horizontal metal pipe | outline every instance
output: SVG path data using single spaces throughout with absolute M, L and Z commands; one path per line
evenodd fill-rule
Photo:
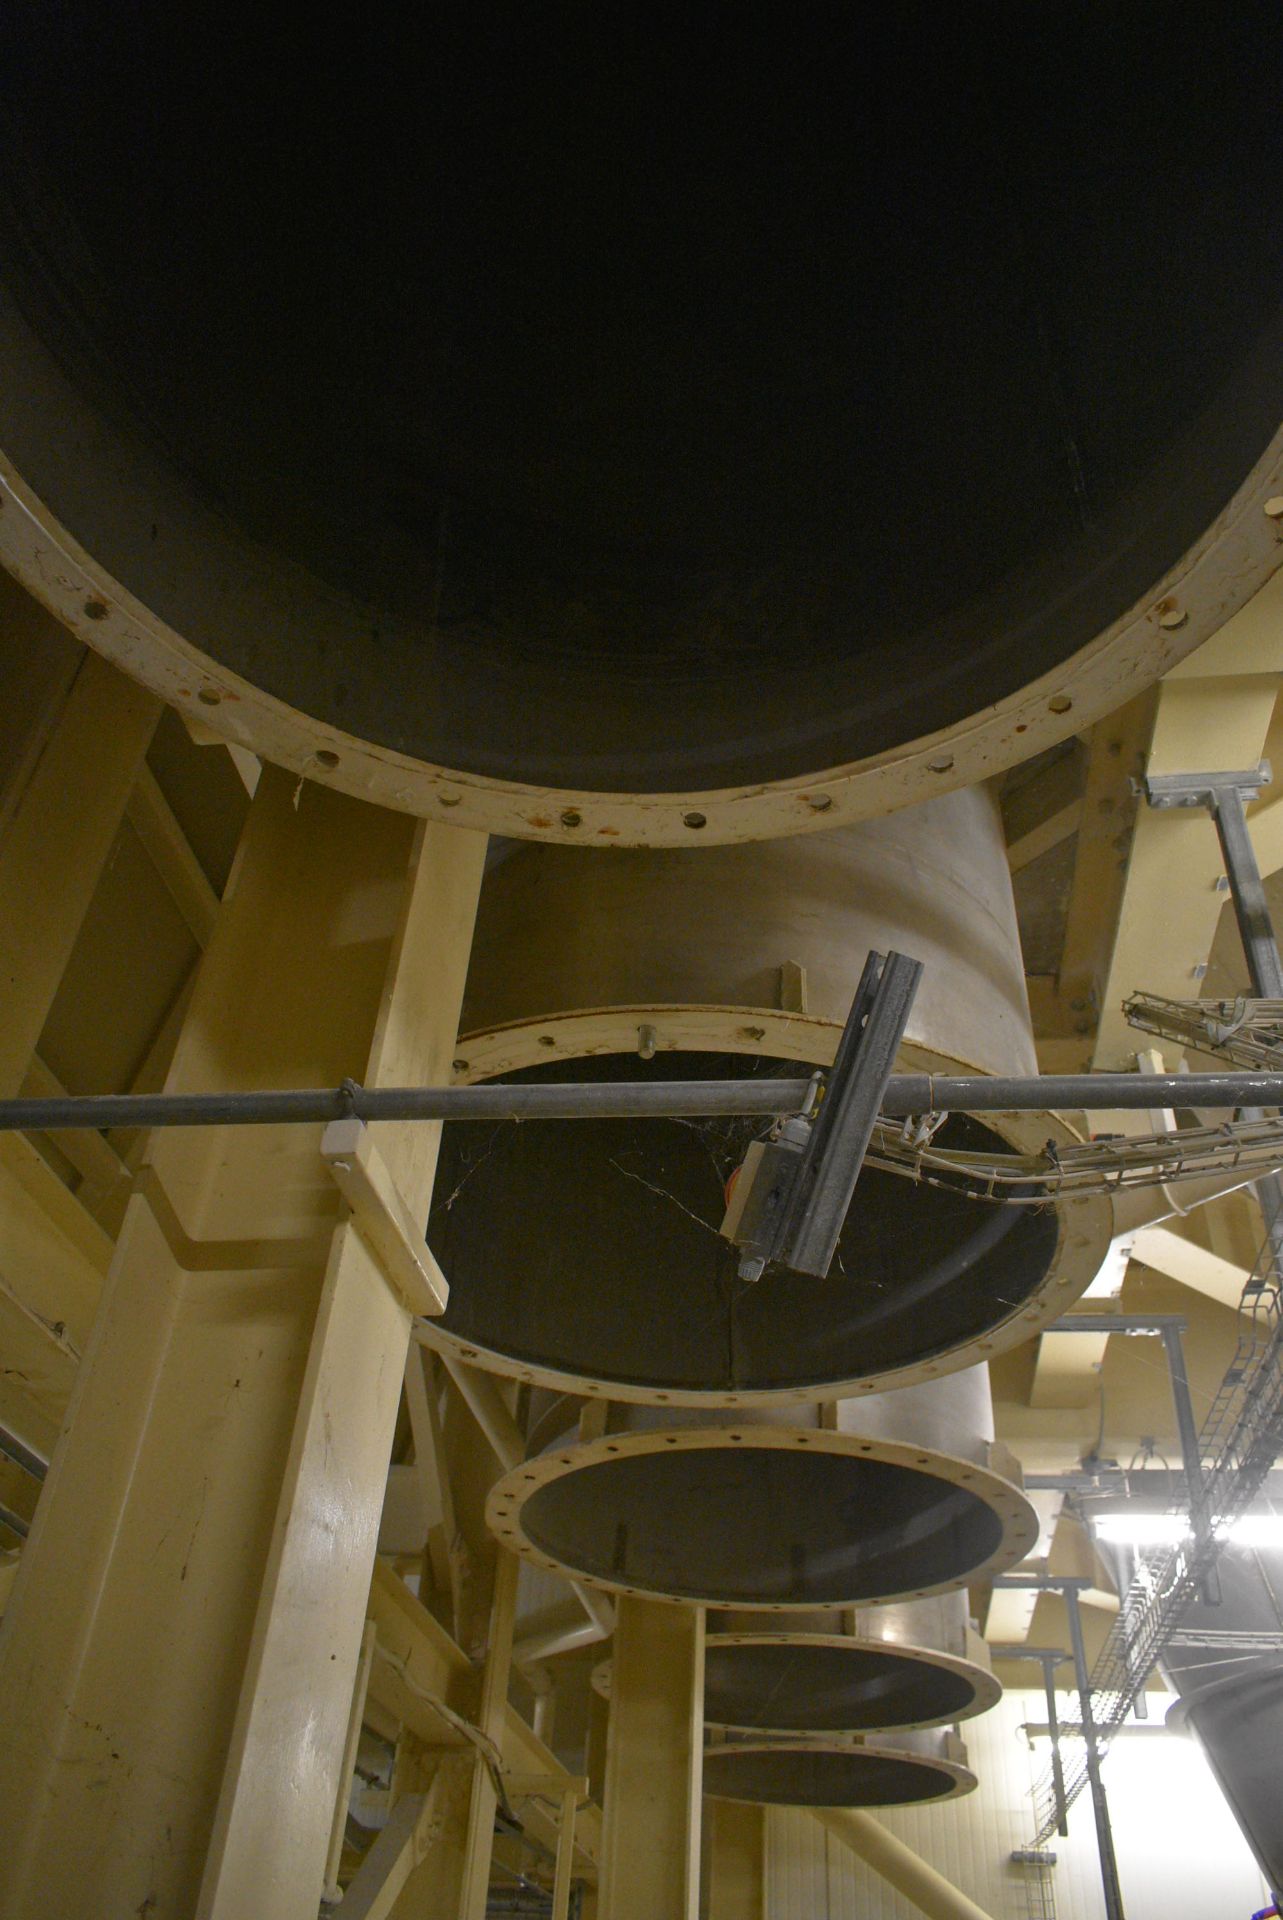
M 364 1089 L 357 1087 L 210 1094 L 97 1096 L 0 1101 L 0 1130 L 48 1131 L 87 1128 L 268 1124 L 325 1122 L 350 1116 L 366 1121 L 495 1120 L 610 1117 L 756 1115 L 796 1112 L 807 1102 L 810 1079 L 732 1081 L 526 1085 Z
M 811 1088 L 810 1078 L 429 1087 L 365 1089 L 352 1084 L 337 1088 L 202 1094 L 77 1096 L 0 1100 L 0 1131 L 63 1131 L 125 1127 L 270 1124 L 320 1122 L 351 1116 L 367 1121 L 488 1120 L 678 1117 L 787 1114 L 804 1108 Z M 1016 1077 L 897 1075 L 889 1081 L 881 1109 L 884 1118 L 897 1119 L 925 1113 L 1140 1109 L 1172 1105 L 1225 1109 L 1283 1106 L 1283 1074 L 1233 1072 L 1179 1075 L 1093 1074 Z
M 1085 1333 L 1165 1336 L 1169 1332 L 1182 1333 L 1189 1328 L 1186 1315 L 1173 1313 L 1155 1313 L 1147 1314 L 1071 1312 L 1045 1329 L 1045 1333 Z
M 1253 1104 L 1263 1107 L 1283 1106 L 1283 1074 L 1230 1072 L 1175 1074 L 1104 1073 L 1018 1077 L 979 1076 L 899 1075 L 891 1079 L 881 1106 L 885 1118 L 901 1118 L 924 1113 L 1003 1111 L 1144 1109 L 1167 1106 L 1234 1109 Z

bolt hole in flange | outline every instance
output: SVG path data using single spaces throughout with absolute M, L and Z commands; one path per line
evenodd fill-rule
M 621 48 L 544 9 L 515 15 L 497 37 L 482 20 L 392 15 L 355 40 L 342 20 L 320 24 L 303 54 L 284 24 L 233 3 L 219 33 L 72 0 L 22 12 L 7 35 L 0 203 L 0 445 L 44 511 L 172 637 L 318 726 L 430 767 L 546 791 L 691 796 L 765 782 L 797 783 L 950 732 L 1063 667 L 1165 583 L 1259 461 L 1283 417 L 1279 306 L 1283 203 L 1258 185 L 1283 173 L 1276 91 L 1283 18 L 1255 10 L 1121 9 L 1105 42 L 1065 0 L 1011 18 L 896 10 L 873 41 L 860 21 L 744 16 L 732 42 L 698 9 Z M 1108 684 L 1113 699 L 1158 667 L 1146 640 Z M 1183 296 L 1152 326 L 1153 294 L 1180 258 Z M 358 785 L 374 757 L 345 750 L 337 775 Z M 708 837 L 688 801 L 662 815 Z M 1179 115 L 1137 111 L 1151 99 L 1180 100 Z M 994 751 L 1020 750 L 1000 719 Z M 1035 296 L 1055 276 L 1055 313 Z

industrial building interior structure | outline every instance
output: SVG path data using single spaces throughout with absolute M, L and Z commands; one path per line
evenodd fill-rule
M 714 15 L 596 21 L 570 7 L 293 35 L 246 12 L 242 32 L 73 3 L 0 27 L 0 1234 L 0 1920 L 477 1920 L 498 1913 L 586 1920 L 1104 1920 L 1262 1914 L 1283 1883 L 1283 972 L 1273 926 L 1283 881 L 1283 270 L 1281 26 L 1269 10 L 1048 8 L 939 22 L 905 6 L 883 28 Z

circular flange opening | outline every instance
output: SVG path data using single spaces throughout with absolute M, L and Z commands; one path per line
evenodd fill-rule
M 1152 590 L 1215 520 L 1283 417 L 1283 359 L 1276 348 L 1283 251 L 1277 18 L 1264 11 L 1115 10 L 1104 35 L 1072 4 L 943 20 L 912 7 L 878 23 L 682 13 L 667 30 L 585 33 L 577 11 L 364 19 L 313 24 L 307 43 L 257 9 L 220 10 L 216 32 L 171 15 L 74 3 L 22 11 L 5 33 L 4 266 L 34 344 L 12 353 L 0 390 L 0 443 L 43 503 L 117 582 L 207 658 L 347 737 L 469 776 L 604 793 L 682 793 L 813 776 L 951 729 L 1065 663 Z M 712 814 L 678 806 L 675 816 L 697 831 Z
M 705 1646 L 705 1722 L 736 1729 L 799 1732 L 860 1732 L 899 1727 L 946 1725 L 985 1710 L 998 1698 L 999 1688 L 982 1669 L 961 1661 L 949 1662 L 914 1649 L 894 1649 L 841 1636 L 709 1635 Z
M 812 1745 L 751 1745 L 708 1748 L 704 1757 L 704 1791 L 709 1796 L 759 1804 L 816 1807 L 868 1807 L 906 1805 L 959 1796 L 975 1788 L 977 1779 L 966 1769 L 953 1763 L 871 1746 L 855 1747 Z
M 610 1437 L 544 1455 L 513 1470 L 491 1490 L 487 1521 L 504 1544 L 544 1565 L 609 1588 L 714 1605 L 781 1609 L 851 1605 L 945 1590 L 1023 1556 L 1037 1536 L 1036 1517 L 1021 1493 L 998 1476 L 946 1455 L 827 1431 L 744 1426 L 733 1430 L 698 1428 Z
M 978 1345 L 1041 1300 L 1060 1252 L 1061 1225 L 1055 1208 L 983 1203 L 871 1168 L 862 1172 L 830 1272 L 823 1280 L 773 1267 L 754 1285 L 738 1280 L 736 1251 L 717 1231 L 725 1210 L 725 1185 L 763 1121 L 595 1120 L 589 1125 L 555 1121 L 514 1126 L 462 1123 L 445 1127 L 428 1238 L 450 1282 L 450 1304 L 430 1334 L 523 1376 L 563 1387 L 592 1381 L 621 1396 L 670 1395 L 675 1400 L 789 1397 L 860 1383 L 897 1384 L 926 1367 L 955 1367 L 987 1355 Z M 681 1052 L 645 1063 L 621 1054 L 558 1063 L 510 1076 L 516 1081 L 731 1077 L 799 1071 L 795 1063 Z M 1000 1152 L 1002 1139 L 970 1118 L 951 1119 L 937 1141 Z

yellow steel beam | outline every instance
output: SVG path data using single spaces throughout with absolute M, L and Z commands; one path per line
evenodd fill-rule
M 20 1561 L 20 1551 L 15 1549 L 10 1551 L 0 1552 L 0 1617 L 5 1612 L 16 1578 Z
M 614 1646 L 598 1903 L 604 1920 L 696 1920 L 699 1902 L 703 1716 L 704 1614 L 702 1608 L 679 1607 L 626 1595 L 619 1599 Z
M 1013 874 L 1078 831 L 1082 813 L 1082 792 L 1087 750 L 1078 742 L 1070 742 L 1068 749 L 1025 779 L 1019 771 L 1008 777 L 1000 799 L 1009 866 Z
M 576 1811 L 579 1797 L 574 1787 L 563 1791 L 560 1797 L 560 1818 L 555 1867 L 551 1920 L 568 1920 L 574 1857 Z
M 1083 800 L 1079 797 L 1067 802 L 1014 839 L 1008 841 L 1008 865 L 1013 874 L 1021 871 L 1043 855 L 1071 838 L 1079 831 L 1083 816 Z
M 446 1349 L 439 1355 L 448 1375 L 484 1433 L 500 1465 L 507 1471 L 519 1464 L 526 1456 L 526 1441 L 511 1413 L 498 1380 L 491 1374 L 460 1361 Z M 614 1624 L 614 1613 L 609 1599 L 572 1579 L 570 1585 L 600 1639 L 609 1636 Z M 431 1346 L 431 1327 L 420 1325 L 416 1330 L 416 1336 Z
M 473 1728 L 483 1751 L 497 1758 L 515 1793 L 532 1778 L 547 1783 L 551 1796 L 582 1795 L 586 1783 L 569 1775 L 506 1700 L 517 1570 L 513 1555 L 500 1556 L 491 1615 L 492 1654 L 479 1687 L 476 1669 L 435 1619 L 385 1565 L 377 1567 L 368 1603 L 377 1638 L 369 1696 L 412 1740 L 398 1767 L 397 1784 L 400 1791 L 422 1793 L 436 1786 L 443 1800 L 434 1838 L 393 1911 L 418 1920 L 467 1920 L 484 1913 L 496 1801 L 494 1778 L 482 1757 L 460 1732 L 460 1721 Z M 599 1845 L 600 1815 L 588 1806 L 577 1815 L 574 1843 L 591 1869 Z M 522 1822 L 549 1845 L 559 1845 L 559 1821 L 531 1806 L 522 1811 Z
M 150 768 L 143 762 L 127 803 L 126 816 L 201 950 L 208 947 L 221 903 Z
M 0 705 L 0 836 L 6 830 L 12 811 L 20 801 L 52 727 L 82 664 L 86 648 L 0 567 L 0 669 L 3 673 L 6 700 Z
M 0 1658 L 0 1827 L 12 1840 L 0 1856 L 0 1916 L 80 1911 L 89 1885 L 98 1911 L 198 1913 L 206 1920 L 315 1920 L 410 1326 L 350 1221 L 334 1229 L 336 1200 L 314 1126 L 268 1130 L 192 1129 L 152 1137 L 148 1171 L 182 1232 L 172 1246 L 145 1192 L 131 1197 L 106 1293 L 7 1616 Z M 309 786 L 269 769 L 259 785 L 224 907 L 197 980 L 170 1073 L 171 1086 L 191 1089 L 447 1078 L 484 848 L 476 837 L 416 823 Z M 382 1147 L 403 1191 L 426 1209 L 437 1145 L 435 1128 L 387 1132 Z M 183 1266 L 210 1246 L 268 1250 L 267 1266 Z
M 1035 1408 L 1084 1406 L 1095 1399 L 1099 1391 L 1099 1376 L 1109 1335 L 1093 1333 L 1067 1334 L 1046 1332 L 1039 1338 L 1029 1394 L 1029 1405 Z M 1106 1303 L 1101 1302 L 1102 1310 L 1108 1310 Z
M 89 1184 L 95 1192 L 110 1193 L 128 1186 L 131 1175 L 124 1162 L 100 1132 L 83 1129 L 54 1132 L 48 1136 L 80 1176 L 81 1182 Z M 40 1098 L 63 1097 L 67 1090 L 37 1053 L 29 1063 L 20 1090 L 23 1095 Z
M 330 1123 L 322 1137 L 321 1154 L 353 1215 L 357 1229 L 378 1262 L 388 1283 L 411 1315 L 437 1317 L 445 1312 L 449 1291 L 445 1276 L 425 1243 L 421 1227 L 364 1122 L 351 1118 Z
M 416 1869 L 430 1851 L 433 1827 L 442 1817 L 441 1791 L 443 1777 L 424 1793 L 402 1795 L 342 1898 L 346 1920 L 388 1920 Z
M 86 653 L 54 724 L 31 759 L 24 788 L 12 809 L 0 841 L 0 1092 L 15 1095 L 27 1070 L 103 866 L 118 830 L 143 757 L 160 712 L 160 701 L 94 654 Z
M 1138 804 L 1131 783 L 1142 774 L 1153 725 L 1157 694 L 1150 692 L 1136 698 L 1090 730 L 1082 800 L 1082 812 L 1057 987 L 1062 1019 L 1089 1034 L 1095 1023 L 1095 1009 L 1121 916 L 1128 851 Z M 1041 1027 L 1035 1016 L 1035 1033 L 1058 1030 Z M 1081 1065 L 1088 1049 L 1077 1055 Z
M 489 1638 L 479 1713 L 479 1730 L 484 1740 L 499 1751 L 506 1725 L 519 1566 L 516 1556 L 500 1548 L 494 1585 Z M 498 1796 L 493 1772 L 478 1755 L 474 1759 L 463 1854 L 463 1871 L 457 1908 L 458 1920 L 485 1920 Z M 408 1920 L 414 1912 L 409 1902 L 403 1909 Z
M 83 1349 L 89 1340 L 113 1249 L 110 1239 L 28 1141 L 19 1134 L 0 1135 L 0 1274 L 21 1300 L 50 1324 L 63 1327 L 77 1349 Z
M 706 1800 L 704 1842 L 707 1852 L 708 1920 L 766 1920 L 765 1883 L 765 1810 L 760 1806 L 717 1800 Z
M 376 1656 L 370 1684 L 370 1698 L 381 1703 L 398 1724 L 409 1727 L 429 1744 L 440 1736 L 443 1722 L 430 1708 L 432 1700 L 443 1700 L 452 1712 L 471 1719 L 477 1708 L 477 1676 L 472 1664 L 439 1622 L 421 1604 L 402 1580 L 381 1561 L 375 1567 L 368 1600 L 369 1617 L 377 1632 Z M 425 1724 L 424 1712 L 432 1714 Z
M 246 1670 L 198 1905 L 198 1920 L 238 1920 L 253 1905 L 258 1916 L 303 1914 L 325 1860 L 318 1819 L 333 1804 L 338 1747 L 324 1745 L 322 1705 L 335 1726 L 350 1697 L 411 1323 L 409 1309 L 371 1253 L 357 1221 L 339 1227 L 331 1249 Z M 396 897 L 399 910 L 383 975 L 365 1073 L 365 1084 L 402 1084 L 447 1075 L 454 1048 L 485 850 L 485 837 L 421 825 L 415 831 Z M 440 1142 L 440 1126 L 387 1128 L 379 1162 L 385 1189 L 412 1195 L 426 1213 Z M 318 1698 L 304 1706 L 297 1696 L 300 1652 L 319 1669 Z M 348 1528 L 347 1552 L 336 1557 L 330 1503 L 341 1500 Z M 327 1617 L 316 1618 L 315 1595 L 318 1581 L 327 1583 Z M 275 776 L 258 789 L 278 805 L 281 781 Z M 287 1785 L 279 1779 L 283 1764 L 293 1769 Z M 304 1754 L 312 1778 L 299 1778 Z M 273 1905 L 262 1893 L 269 1874 Z
M 1283 576 L 1276 572 L 1212 637 L 1164 676 L 1167 682 L 1188 681 L 1237 675 L 1277 675 L 1283 672 Z
M 325 1874 L 323 1899 L 333 1902 L 341 1897 L 338 1875 L 342 1855 L 354 1769 L 357 1758 L 377 1637 L 375 1626 L 367 1619 L 362 1639 L 360 1660 L 354 1686 L 335 1802 Z
M 458 1561 L 451 1549 L 456 1530 L 453 1500 L 436 1403 L 437 1386 L 432 1372 L 433 1358 L 418 1342 L 412 1342 L 407 1355 L 404 1390 L 414 1447 L 413 1471 L 426 1521 L 424 1578 L 430 1577 L 432 1588 L 448 1603 L 450 1624 L 455 1625 L 458 1607 Z
M 1176 1223 L 1169 1222 L 1142 1228 L 1133 1240 L 1133 1258 L 1224 1305 L 1237 1309 L 1249 1274 L 1247 1267 L 1212 1250 L 1180 1229 Z
M 42 1452 L 52 1452 L 72 1392 L 77 1365 L 88 1341 L 112 1252 L 110 1240 L 26 1138 L 11 1133 L 0 1138 L 0 1407 L 0 1421 Z
M 1141 808 L 1135 823 L 1118 934 L 1105 977 L 1093 1064 L 1101 1069 L 1127 1067 L 1137 1053 L 1137 1035 L 1126 1024 L 1121 1007 L 1132 991 L 1143 989 L 1180 999 L 1197 995 L 1224 901 L 1215 884 L 1223 869 L 1215 828 L 1205 810 Z M 1272 720 L 1278 684 L 1277 673 L 1171 678 L 1162 684 L 1147 767 L 1152 774 L 1256 767 Z

